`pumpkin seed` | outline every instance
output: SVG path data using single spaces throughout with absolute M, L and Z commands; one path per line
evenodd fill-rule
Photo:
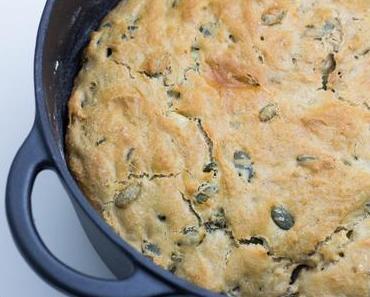
M 232 75 L 233 78 L 239 82 L 247 85 L 255 87 L 259 87 L 260 86 L 259 82 L 256 77 L 248 73 L 247 74 L 241 75 Z
M 237 171 L 238 175 L 242 178 L 247 182 L 251 182 L 252 178 L 255 176 L 255 172 L 253 167 L 253 163 L 248 153 L 247 153 L 243 151 L 236 151 L 234 154 L 234 165 Z
M 218 186 L 214 184 L 208 183 L 204 183 L 199 187 L 199 191 L 205 194 L 210 197 L 214 196 L 218 191 Z
M 351 161 L 344 159 L 342 159 L 343 164 L 347 166 L 352 166 L 352 165 Z
M 203 171 L 203 172 L 208 173 L 213 172 L 217 172 L 218 168 L 216 162 L 210 162 L 210 163 L 204 166 Z
M 290 229 L 294 226 L 295 222 L 294 218 L 284 207 L 280 206 L 276 207 L 273 207 L 271 211 L 271 217 L 275 224 L 281 229 L 286 231 Z
M 114 200 L 115 206 L 118 208 L 123 208 L 129 204 L 131 202 L 137 199 L 139 196 L 141 192 L 141 184 L 131 184 L 128 186 L 122 191 L 117 194 Z
M 309 155 L 298 155 L 296 159 L 296 160 L 298 164 L 299 165 L 303 166 L 308 164 L 309 163 L 317 160 L 317 158 L 313 156 Z
M 318 40 L 319 40 L 330 50 L 335 51 L 333 52 L 338 52 L 343 42 L 343 28 L 339 18 L 334 18 L 336 19 L 327 20 L 324 25 L 321 29 Z
M 209 198 L 208 196 L 202 193 L 199 193 L 196 195 L 196 199 L 197 203 L 202 204 L 206 202 Z
M 276 9 L 271 9 L 267 12 L 266 12 L 261 16 L 262 24 L 266 26 L 272 26 L 276 25 L 281 24 L 283 19 L 286 17 L 287 13 L 287 11 Z
M 249 244 L 256 245 L 262 245 L 262 246 L 266 245 L 266 240 L 262 238 L 256 237 L 252 237 L 249 239 L 243 239 L 239 240 L 239 243 L 242 244 L 251 245 Z
M 227 227 L 226 222 L 225 220 L 220 218 L 221 219 L 219 219 L 215 221 L 211 221 L 205 222 L 205 227 L 207 232 L 210 233 L 211 233 L 217 230 L 221 230 L 226 228 Z
M 181 260 L 183 260 L 181 255 L 175 252 L 174 251 L 171 255 L 171 262 L 173 262 L 169 265 L 168 270 L 173 273 L 175 273 L 176 269 L 177 269 L 177 265 L 183 261 Z
M 186 235 L 189 234 L 194 233 L 198 233 L 199 231 L 197 227 L 195 226 L 187 226 L 189 227 L 185 227 L 182 232 L 184 232 L 182 233 Z
M 330 53 L 322 63 L 321 74 L 322 72 L 322 86 L 324 90 L 327 90 L 327 87 L 329 79 L 330 74 L 335 71 L 336 67 L 336 62 L 335 57 L 333 53 Z
M 215 232 L 213 231 L 219 230 L 226 229 L 227 225 L 224 209 L 221 208 L 214 212 L 207 222 L 204 223 L 205 228 L 208 233 Z
M 182 259 L 181 255 L 180 255 L 175 252 L 174 251 L 171 255 L 171 260 L 175 262 L 181 262 L 182 260 Z
M 160 249 L 157 245 L 152 243 L 145 240 L 144 239 L 142 246 L 142 253 L 145 255 L 150 257 L 155 256 L 160 256 L 160 253 L 161 255 Z
M 136 148 L 130 148 L 127 153 L 126 156 L 126 161 L 130 161 L 132 159 L 135 149 Z
M 111 28 L 112 26 L 112 24 L 110 23 L 106 23 L 102 25 L 102 28 Z
M 203 25 L 201 26 L 200 26 L 199 30 L 203 35 L 204 37 L 208 37 L 212 35 L 211 31 L 210 30 L 210 29 Z
M 198 189 L 198 193 L 197 193 L 195 198 L 197 202 L 197 203 L 201 204 L 206 202 L 209 198 L 213 197 L 218 191 L 219 190 L 217 185 L 209 183 L 203 183 Z
M 185 235 L 185 236 L 178 241 L 178 244 L 179 246 L 184 245 L 194 245 L 199 244 L 199 243 L 202 239 L 202 235 L 198 227 L 196 226 L 187 226 L 182 230 L 182 234 Z
M 334 30 L 335 29 L 335 25 L 329 21 L 326 21 L 322 29 L 324 33 L 328 33 Z
M 97 83 L 93 81 L 94 82 L 90 82 L 89 89 L 93 94 L 95 94 L 97 89 Z
M 261 122 L 267 122 L 271 120 L 278 115 L 278 108 L 277 104 L 273 103 L 271 103 L 263 107 L 259 113 L 259 118 Z

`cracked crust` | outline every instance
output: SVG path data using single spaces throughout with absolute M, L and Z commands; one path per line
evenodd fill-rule
M 85 62 L 77 78 L 69 103 L 69 124 L 66 139 L 68 164 L 85 194 L 114 230 L 155 263 L 200 286 L 235 297 L 241 296 L 360 297 L 370 296 L 370 99 L 368 88 L 370 77 L 370 2 L 365 0 L 286 1 L 164 0 L 131 0 L 120 3 L 105 19 L 99 29 L 93 33 L 85 54 Z

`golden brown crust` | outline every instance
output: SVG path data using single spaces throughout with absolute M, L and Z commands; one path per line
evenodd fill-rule
M 120 4 L 106 18 L 85 51 L 86 61 L 78 77 L 69 104 L 70 122 L 66 139 L 69 166 L 86 195 L 113 228 L 124 238 L 156 263 L 201 286 L 233 296 L 248 296 L 357 297 L 370 295 L 369 215 L 370 189 L 370 98 L 368 90 L 370 78 L 370 3 L 365 0 L 286 1 L 162 0 L 131 0 Z

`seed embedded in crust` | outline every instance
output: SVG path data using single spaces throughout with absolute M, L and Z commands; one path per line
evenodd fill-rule
M 205 203 L 208 199 L 209 197 L 206 195 L 202 193 L 198 193 L 196 196 L 196 202 L 200 204 L 201 204 Z
M 186 235 L 190 233 L 197 233 L 199 232 L 198 227 L 194 226 L 187 226 L 189 227 L 184 227 L 183 232 L 182 230 L 183 234 L 185 234 Z
M 211 37 L 209 36 L 212 36 L 212 31 L 214 30 L 215 24 L 211 23 L 209 23 L 207 24 L 201 25 L 199 28 L 199 30 L 203 35 L 205 38 Z
M 195 197 L 197 203 L 201 204 L 204 203 L 210 198 L 217 194 L 218 190 L 218 186 L 212 183 L 204 183 L 199 187 L 198 192 Z
M 178 246 L 181 246 L 186 245 L 184 246 L 198 245 L 202 240 L 204 236 L 204 232 L 201 231 L 198 226 L 187 226 L 183 228 L 182 233 L 184 236 L 177 242 Z
M 343 26 L 341 21 L 338 17 L 333 19 L 328 19 L 322 27 L 320 33 L 319 31 L 319 36 L 317 36 L 318 40 L 320 40 L 326 48 L 335 52 L 338 52 L 343 42 L 344 36 L 343 30 Z
M 263 14 L 262 13 L 261 20 L 263 25 L 268 26 L 272 26 L 276 25 L 281 24 L 284 18 L 286 17 L 287 13 L 285 10 L 275 9 L 277 8 L 273 9 L 270 9 Z
M 122 191 L 117 194 L 114 201 L 116 207 L 119 208 L 123 208 L 129 204 L 131 202 L 137 199 L 139 196 L 141 192 L 141 184 L 132 184 L 128 186 Z
M 182 262 L 183 258 L 182 259 L 182 255 L 177 252 L 172 252 L 171 257 L 171 262 L 167 269 L 171 272 L 174 273 L 176 272 L 177 266 L 178 264 Z
M 308 164 L 317 160 L 318 159 L 314 156 L 310 155 L 298 155 L 296 159 L 296 160 L 298 164 L 299 165 L 303 166 Z
M 206 231 L 209 233 L 219 230 L 226 229 L 227 225 L 224 209 L 221 208 L 221 209 L 216 210 L 209 219 L 208 221 L 204 223 Z
M 273 103 L 270 103 L 261 109 L 259 113 L 259 118 L 261 122 L 266 122 L 270 121 L 275 117 L 278 115 L 278 108 L 277 104 Z
M 243 151 L 236 151 L 234 154 L 234 165 L 237 171 L 238 175 L 242 178 L 247 182 L 251 182 L 252 178 L 255 176 L 255 172 L 253 167 L 253 163 L 248 153 L 247 153 Z
M 265 239 L 260 237 L 255 237 L 255 236 L 248 239 L 240 239 L 239 242 L 240 244 L 251 245 L 260 245 L 264 246 L 267 245 L 266 241 Z
M 291 229 L 294 226 L 295 222 L 294 218 L 284 207 L 280 206 L 276 207 L 273 207 L 271 211 L 271 217 L 275 224 L 281 229 L 286 231 Z
M 328 85 L 329 79 L 330 74 L 334 72 L 336 68 L 336 62 L 335 57 L 333 53 L 330 53 L 325 59 L 322 63 L 321 74 L 322 72 L 322 85 L 324 90 L 326 90 L 328 89 Z
M 149 257 L 158 256 L 160 256 L 161 252 L 160 253 L 160 248 L 156 245 L 152 243 L 145 240 L 144 239 L 142 246 L 142 250 L 143 254 Z
M 218 168 L 216 162 L 212 162 L 208 163 L 208 164 L 204 166 L 203 171 L 203 172 L 208 173 L 213 172 L 217 172 Z

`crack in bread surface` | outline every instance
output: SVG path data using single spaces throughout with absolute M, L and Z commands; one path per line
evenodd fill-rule
M 76 79 L 69 103 L 69 124 L 66 137 L 67 157 L 70 168 L 85 194 L 117 233 L 157 264 L 200 286 L 235 297 L 261 296 L 342 297 L 370 296 L 370 242 L 368 210 L 370 199 L 370 122 L 368 84 L 370 80 L 370 57 L 368 49 L 370 41 L 370 3 L 365 0 L 250 1 L 200 0 L 166 1 L 129 0 L 121 3 L 104 19 L 100 28 L 91 34 L 91 41 L 84 53 L 84 64 Z

